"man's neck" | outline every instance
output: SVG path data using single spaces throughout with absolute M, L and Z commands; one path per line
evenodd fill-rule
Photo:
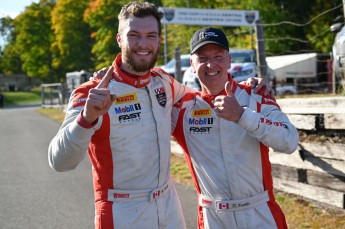
M 137 72 L 129 71 L 130 72 L 126 72 L 129 70 L 125 68 L 121 68 L 121 66 L 125 66 L 122 62 L 121 57 L 120 53 L 115 59 L 113 63 L 114 69 L 113 76 L 116 81 L 120 82 L 139 88 L 144 87 L 149 84 L 151 80 L 151 76 L 150 71 L 147 71 L 146 75 L 137 75 Z
M 212 89 L 204 87 L 203 86 L 202 91 L 205 93 L 211 95 L 217 95 L 225 89 L 223 88 Z
M 122 62 L 120 66 L 120 69 L 126 73 L 127 74 L 129 75 L 127 76 L 134 78 L 138 78 L 138 77 L 146 75 L 149 71 L 141 72 L 137 72 L 128 68 L 125 63 Z

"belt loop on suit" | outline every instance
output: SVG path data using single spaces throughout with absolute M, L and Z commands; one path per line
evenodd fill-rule
M 152 201 L 161 197 L 168 192 L 172 184 L 172 182 L 170 178 L 167 182 L 160 186 L 152 190 L 126 190 L 108 189 L 108 201 L 114 201 L 145 200 Z
M 231 211 L 244 210 L 242 209 L 252 208 L 260 204 L 265 203 L 269 200 L 268 191 L 264 191 L 264 192 L 258 194 L 254 196 L 246 198 L 233 200 L 234 199 L 216 199 L 200 194 L 199 197 L 199 205 L 202 207 L 206 208 L 210 208 L 218 211 L 222 211 L 226 210 Z

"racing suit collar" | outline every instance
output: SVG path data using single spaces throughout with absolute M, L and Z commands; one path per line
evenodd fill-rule
M 114 61 L 113 62 L 112 66 L 114 67 L 113 76 L 113 77 L 116 81 L 124 83 L 132 86 L 137 88 L 141 88 L 144 87 L 150 83 L 151 79 L 151 71 L 150 71 L 145 75 L 143 76 L 139 76 L 134 74 L 128 73 L 120 69 L 121 63 L 122 63 L 121 54 L 118 54 Z

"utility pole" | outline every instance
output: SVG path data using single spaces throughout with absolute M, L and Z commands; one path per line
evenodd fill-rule
M 174 52 L 175 60 L 175 72 L 174 76 L 175 80 L 176 80 L 181 83 L 182 82 L 182 78 L 183 76 L 182 77 L 181 66 L 181 55 L 180 48 L 178 47 L 176 48 L 175 49 L 175 54 Z
M 168 61 L 168 45 L 167 30 L 167 24 L 164 24 L 164 65 L 166 65 Z
M 263 32 L 262 23 L 261 19 L 259 19 L 255 21 L 256 38 L 257 46 L 257 57 L 259 77 L 262 77 L 268 80 L 267 73 L 267 67 L 265 49 L 264 40 L 264 36 Z

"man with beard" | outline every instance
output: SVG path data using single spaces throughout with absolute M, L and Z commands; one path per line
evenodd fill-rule
M 140 229 L 144 228 L 157 229 L 182 229 L 186 228 L 179 200 L 174 186 L 169 176 L 170 164 L 170 137 L 171 115 L 172 105 L 187 93 L 192 91 L 179 83 L 161 70 L 153 68 L 159 52 L 159 47 L 161 40 L 161 22 L 162 14 L 153 4 L 145 2 L 132 2 L 124 5 L 118 17 L 119 21 L 118 33 L 116 39 L 121 51 L 117 56 L 103 79 L 95 78 L 77 88 L 71 95 L 65 119 L 57 134 L 52 140 L 49 146 L 48 154 L 50 167 L 58 171 L 66 171 L 74 169 L 83 159 L 87 153 L 92 164 L 95 204 L 95 228 Z

